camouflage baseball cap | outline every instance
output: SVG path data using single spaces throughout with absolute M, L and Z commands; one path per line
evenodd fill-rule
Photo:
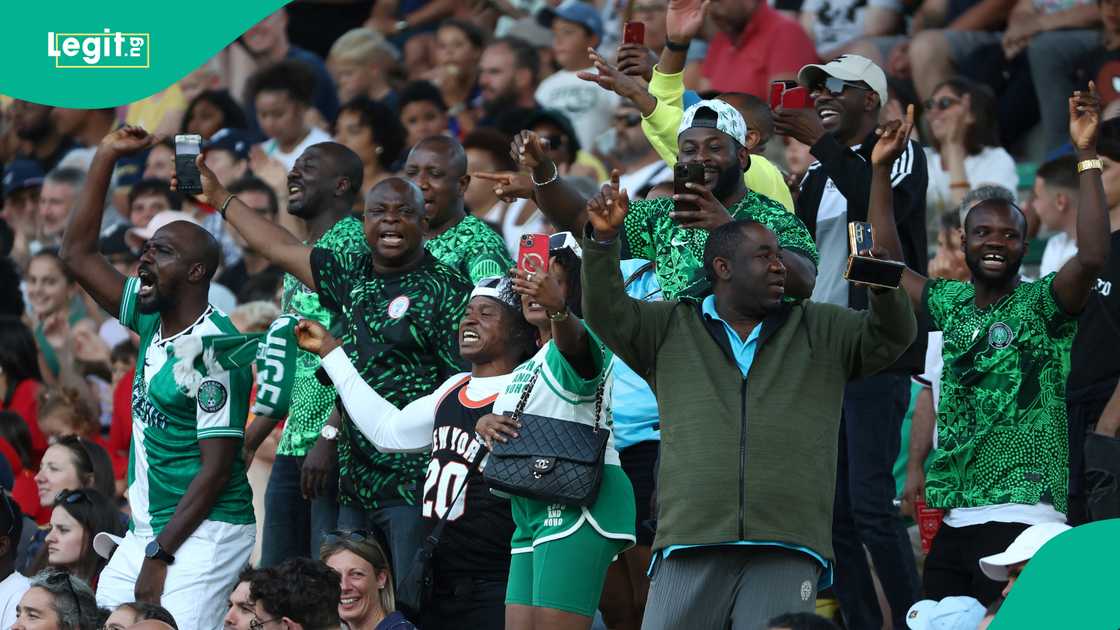
M 730 136 L 742 145 L 746 146 L 747 124 L 739 111 L 725 101 L 714 99 L 699 101 L 687 109 L 684 114 L 678 130 L 678 136 L 693 127 L 701 127 L 714 128 Z

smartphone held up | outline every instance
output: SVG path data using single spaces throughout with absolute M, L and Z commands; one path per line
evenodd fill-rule
M 175 136 L 175 168 L 178 192 L 190 195 L 202 193 L 201 177 L 196 160 L 201 151 L 202 136 L 195 134 L 181 134 Z
M 525 234 L 521 236 L 517 260 L 517 270 L 524 272 L 544 272 L 548 270 L 549 254 L 549 236 L 545 234 Z

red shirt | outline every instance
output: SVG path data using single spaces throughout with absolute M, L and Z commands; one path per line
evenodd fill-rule
M 108 443 L 102 443 L 110 456 L 114 466 L 115 478 L 122 479 L 126 473 L 132 432 L 131 395 L 135 373 L 135 367 L 121 378 L 113 392 L 113 403 Z
M 702 67 L 702 74 L 709 80 L 712 89 L 721 92 L 744 92 L 766 100 L 769 96 L 769 83 L 772 77 L 781 74 L 795 76 L 802 66 L 818 62 L 814 45 L 799 23 L 774 11 L 765 1 L 761 1 L 746 27 L 735 42 L 725 33 L 719 32 L 712 40 Z
M 27 425 L 30 434 L 32 453 L 35 462 L 38 462 L 48 445 L 38 425 L 38 412 L 39 404 L 38 400 L 41 384 L 31 379 L 25 379 L 18 384 L 13 393 L 9 406 L 5 407 L 0 399 L 0 410 L 12 411 L 21 415 Z

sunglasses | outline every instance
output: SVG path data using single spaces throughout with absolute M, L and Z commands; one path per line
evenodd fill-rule
M 345 541 L 352 542 L 363 542 L 369 540 L 376 540 L 372 533 L 366 530 L 334 530 L 323 535 L 323 544 L 334 544 Z
M 927 99 L 923 105 L 927 111 L 944 111 L 955 105 L 959 104 L 961 100 L 957 98 L 946 96 L 936 99 Z
M 550 235 L 549 240 L 549 253 L 553 254 L 564 250 L 568 250 L 575 254 L 577 258 L 581 258 L 582 254 L 582 249 L 577 240 L 571 232 L 560 232 Z
M 826 91 L 835 96 L 840 96 L 843 92 L 845 88 L 851 88 L 866 91 L 870 89 L 866 84 L 846 81 L 835 77 L 827 77 L 824 81 L 816 85 L 812 90 L 819 92 Z
M 624 114 L 616 114 L 614 117 L 615 124 L 620 124 L 627 128 L 632 128 L 640 124 L 642 119 L 640 114 L 636 112 L 629 112 Z
M 72 505 L 81 502 L 92 502 L 87 494 L 79 490 L 63 490 L 58 493 L 55 501 L 55 505 L 59 505 L 63 504 Z

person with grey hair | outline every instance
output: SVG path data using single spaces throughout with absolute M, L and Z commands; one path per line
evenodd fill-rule
M 991 201 L 1001 201 L 1007 203 L 1016 203 L 1016 198 L 1014 193 L 1005 187 L 993 184 L 986 184 L 977 187 L 966 193 L 958 207 L 961 223 L 963 226 L 968 211 L 980 204 Z
M 46 570 L 31 578 L 29 590 L 25 593 L 17 607 L 17 621 L 12 626 L 12 630 L 96 630 L 100 625 L 100 612 L 97 606 L 93 591 L 90 586 L 80 579 L 58 570 Z
M 45 177 L 40 194 L 38 210 L 37 241 L 31 245 L 31 254 L 48 247 L 57 247 L 61 241 L 62 234 L 65 229 L 69 215 L 77 200 L 78 194 L 85 182 L 85 172 L 76 168 L 67 167 L 53 169 Z

